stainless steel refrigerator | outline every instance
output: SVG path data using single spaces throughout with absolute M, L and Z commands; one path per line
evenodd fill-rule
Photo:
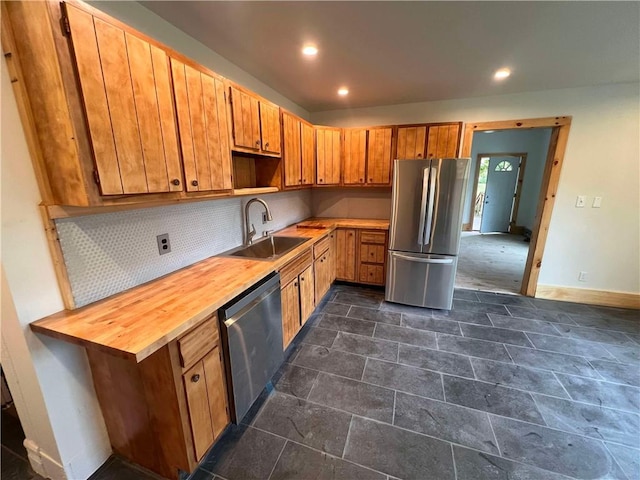
M 470 159 L 434 159 L 430 160 L 395 160 L 393 174 L 392 207 L 389 237 L 388 267 L 385 299 L 390 302 L 440 309 L 451 309 L 460 241 L 464 196 L 468 180 Z

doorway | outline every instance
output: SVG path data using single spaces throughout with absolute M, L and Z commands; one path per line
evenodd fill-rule
M 473 194 L 473 224 L 471 230 L 486 233 L 498 232 L 521 233 L 516 227 L 526 165 L 527 153 L 483 153 L 477 155 Z
M 530 241 L 522 278 L 520 293 L 527 296 L 535 296 L 538 278 L 543 258 L 545 244 L 559 180 L 571 123 L 571 117 L 566 116 L 519 120 L 484 122 L 469 124 L 465 126 L 463 145 L 461 153 L 461 157 L 471 157 L 474 132 L 491 132 L 508 130 L 551 129 L 549 141 L 535 212 L 535 216 L 532 222 Z M 473 231 L 475 209 L 470 207 L 470 211 L 462 230 Z M 511 211 L 510 222 L 513 221 L 513 210 L 517 188 L 512 193 Z M 513 233 L 518 224 L 510 225 L 508 229 Z M 474 191 L 473 198 L 477 196 Z M 508 168 L 505 164 L 501 167 Z M 511 166 L 513 172 L 515 166 Z M 487 181 L 489 180 L 487 171 Z

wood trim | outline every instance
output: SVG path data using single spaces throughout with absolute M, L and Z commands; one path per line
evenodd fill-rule
M 549 285 L 538 285 L 535 297 L 546 299 L 572 302 L 632 309 L 640 309 L 640 294 L 623 292 L 565 287 Z
M 539 128 L 553 128 L 549 146 L 536 214 L 532 231 L 532 235 L 522 283 L 521 294 L 528 296 L 535 296 L 546 240 L 563 162 L 571 124 L 572 116 L 560 116 L 530 119 L 498 121 L 471 123 L 465 125 L 464 138 L 461 153 L 461 157 L 470 157 L 472 149 L 473 134 L 477 131 Z
M 513 204 L 509 226 L 509 233 L 515 233 L 514 229 L 517 223 L 517 218 L 522 191 L 523 186 L 523 182 L 527 157 L 526 153 L 520 156 L 520 162 L 515 195 L 514 199 Z
M 39 207 L 52 260 L 58 284 L 65 308 L 69 310 L 75 309 L 75 303 L 62 251 L 55 224 L 49 215 L 46 207 L 41 206 Z

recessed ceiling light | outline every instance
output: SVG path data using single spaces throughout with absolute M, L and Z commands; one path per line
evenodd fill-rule
M 318 48 L 314 45 L 305 45 L 302 50 L 302 52 L 305 56 L 309 56 L 311 57 L 317 55 L 318 52 Z
M 346 87 L 341 87 L 338 91 L 337 93 L 342 96 L 344 96 L 348 95 L 349 91 Z
M 502 68 L 502 69 L 497 70 L 494 75 L 495 80 L 501 80 L 506 78 L 510 76 L 512 74 L 511 73 L 510 69 L 506 68 Z

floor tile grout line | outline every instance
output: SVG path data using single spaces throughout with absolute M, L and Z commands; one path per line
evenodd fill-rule
M 454 448 L 453 443 L 450 443 L 451 454 L 453 469 L 454 476 L 454 480 L 456 480 L 458 479 L 456 463 L 455 459 Z
M 393 405 L 392 416 L 392 420 L 391 424 L 394 425 L 395 425 L 395 420 L 396 406 L 397 390 L 394 389 L 394 396 Z
M 500 457 L 505 458 L 502 456 L 502 452 L 498 441 L 495 432 L 491 419 L 491 415 L 487 412 L 485 412 L 488 421 L 490 426 L 495 443 L 497 449 Z
M 475 370 L 473 363 L 473 358 L 469 358 L 469 361 L 474 378 L 474 380 L 479 381 L 479 378 L 476 373 Z
M 523 335 L 524 335 L 531 346 L 530 348 L 533 348 L 535 349 L 536 347 L 534 343 L 531 339 L 527 334 L 527 332 L 523 331 L 522 330 Z M 526 347 L 524 348 L 529 348 L 529 347 L 524 346 Z
M 612 382 L 604 377 L 597 368 L 593 366 L 591 362 L 596 359 L 585 359 L 589 365 L 596 373 L 600 377 L 599 381 L 603 381 L 609 383 L 615 383 L 617 382 Z M 626 385 L 629 386 L 633 386 L 631 385 Z M 640 384 L 638 387 L 640 388 Z
M 360 380 L 361 382 L 365 383 L 364 381 L 364 377 L 367 366 L 367 365 L 369 358 L 370 357 L 366 357 L 365 359 L 365 363 L 363 368 L 362 373 Z
M 568 395 L 568 399 L 572 401 L 575 401 L 567 389 L 564 384 L 560 379 L 556 373 L 557 372 L 552 372 L 557 381 L 561 386 L 566 394 Z
M 286 442 L 285 440 L 283 447 L 282 447 L 278 456 L 275 463 L 274 464 L 268 477 L 267 476 L 267 480 L 270 480 L 281 457 L 285 449 L 288 442 L 288 438 Z
M 530 396 L 533 401 L 535 407 L 538 412 L 544 423 L 544 426 L 549 427 L 549 422 L 548 424 L 547 419 L 544 414 L 541 410 L 536 400 L 535 395 L 531 394 L 530 395 Z
M 448 443 L 477 452 L 485 454 L 493 455 L 492 453 L 466 445 L 419 432 L 375 419 L 337 409 L 333 407 L 328 407 L 352 415 L 351 422 L 355 418 L 361 418 L 365 420 L 384 425 L 421 436 L 437 440 L 441 442 Z M 603 441 L 602 440 L 577 433 L 562 430 L 552 427 L 545 426 L 488 412 L 482 412 L 489 416 L 490 423 L 493 431 L 493 426 L 491 422 L 491 417 L 496 417 L 519 422 L 542 428 L 576 436 L 597 442 Z M 327 455 L 336 458 L 340 458 L 311 446 L 303 444 L 274 433 L 250 425 L 249 427 L 280 438 Z M 525 463 L 511 458 L 503 457 L 501 453 L 500 457 L 518 464 L 536 467 L 542 470 L 553 472 L 552 470 L 543 469 L 534 464 Z M 344 459 L 346 461 L 352 464 L 357 465 L 372 471 L 386 475 L 385 473 L 357 463 Z M 605 441 L 609 443 L 625 447 L 632 448 L 627 445 L 613 441 Z M 496 446 L 500 452 L 498 441 L 494 431 L 494 436 L 496 440 Z M 461 406 L 459 407 L 475 410 L 468 407 Z M 327 406 L 315 402 L 311 402 L 323 406 Z M 431 399 L 435 401 L 439 400 Z
M 344 459 L 347 450 L 347 446 L 349 441 L 350 436 L 351 428 L 353 424 L 353 419 L 354 415 L 352 413 L 349 421 L 349 425 L 346 437 L 345 438 L 345 445 L 344 443 L 342 454 L 340 458 Z
M 319 453 L 345 462 L 382 475 L 388 475 L 383 472 L 352 461 L 347 459 L 342 458 L 309 445 L 299 442 L 270 431 L 255 427 L 251 426 L 250 428 L 276 437 L 285 440 L 285 446 L 287 442 L 288 443 L 292 443 Z M 389 426 L 394 427 L 392 425 L 381 422 L 379 422 Z M 209 473 L 216 474 L 205 469 Z M 352 417 L 356 415 L 351 414 Z M 365 417 L 364 418 L 369 419 Z
M 563 335 L 560 331 L 558 335 L 554 335 L 542 333 L 534 332 L 528 332 L 531 334 L 540 336 L 556 338 L 560 338 L 571 341 L 580 342 L 585 342 L 589 344 L 595 344 L 600 346 L 629 347 L 635 347 L 635 341 L 631 345 L 627 343 L 623 344 L 619 344 L 608 342 L 604 342 L 593 340 L 586 339 L 578 337 Z M 528 333 L 523 331 L 524 334 Z
M 444 378 L 442 373 L 440 373 L 440 381 L 442 389 L 443 395 L 443 403 L 451 403 L 446 401 L 446 393 L 444 385 Z M 469 407 L 464 407 L 467 408 Z
M 628 476 L 626 471 L 622 468 L 618 460 L 609 447 L 606 441 L 602 440 L 601 441 L 605 450 L 608 452 L 612 459 L 626 478 L 630 480 L 634 480 L 632 478 Z M 638 455 L 640 455 L 640 452 L 638 452 Z

